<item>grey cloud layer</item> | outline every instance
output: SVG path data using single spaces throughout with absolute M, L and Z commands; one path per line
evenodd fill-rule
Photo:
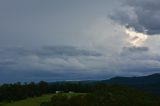
M 153 57 L 150 53 L 149 55 L 147 48 L 129 48 L 133 50 L 124 51 L 126 50 L 123 51 L 123 55 L 121 54 L 112 54 L 114 53 L 108 51 L 105 55 L 104 52 L 79 48 L 71 46 L 45 46 L 40 48 L 30 49 L 22 47 L 1 47 L 0 52 L 1 53 L 0 58 L 0 78 L 1 82 L 23 80 L 23 81 L 36 80 L 40 80 L 44 79 L 49 81 L 52 80 L 70 80 L 93 79 L 102 79 L 106 77 L 107 78 L 116 75 L 140 75 L 146 73 L 158 72 L 157 71 L 160 65 L 159 59 L 160 61 L 159 55 L 154 55 Z M 153 71 L 148 71 L 146 70 L 151 70 Z
M 91 57 L 97 57 L 102 56 L 102 54 L 96 51 L 92 50 L 83 49 L 71 46 L 43 46 L 45 47 L 31 49 L 23 47 L 1 47 L 0 50 L 0 74 L 1 78 L 0 79 L 2 83 L 5 79 L 10 82 L 16 80 L 37 80 L 43 79 L 59 80 L 72 79 L 79 78 L 77 79 L 88 78 L 84 75 L 88 73 L 88 69 L 86 65 L 81 61 L 85 58 Z M 91 75 L 87 75 L 89 79 L 89 77 Z
M 144 47 L 137 48 L 131 47 L 127 47 L 127 36 L 125 36 L 124 30 L 120 25 L 114 24 L 112 20 L 107 17 L 110 12 L 114 9 L 116 9 L 110 18 L 118 22 L 123 25 L 127 25 L 134 27 L 138 32 L 143 32 L 145 28 L 149 30 L 148 34 L 157 34 L 160 32 L 159 27 L 159 0 L 100 0 L 102 1 L 94 0 L 83 0 L 79 1 L 73 0 L 50 0 L 46 1 L 40 0 L 1 0 L 0 3 L 0 51 L 0 81 L 3 82 L 40 80 L 68 80 L 91 79 L 103 79 L 118 75 L 144 75 L 142 74 L 157 72 L 160 67 L 159 42 L 159 36 L 153 36 L 145 42 Z M 54 45 L 52 46 L 43 46 L 45 45 Z M 123 6 L 119 6 L 123 2 Z M 60 45 L 66 45 L 64 46 L 58 46 Z
M 120 24 L 135 28 L 136 31 L 141 32 L 145 32 L 147 29 L 147 33 L 151 35 L 158 34 L 160 34 L 160 9 L 159 4 L 160 6 L 160 1 L 156 0 L 124 0 L 124 4 L 118 9 L 110 16 L 111 18 L 112 19 L 120 23 Z
M 102 56 L 102 54 L 96 51 L 84 49 L 82 49 L 70 46 L 44 46 L 46 47 L 32 49 L 28 49 L 23 47 L 5 47 L 0 49 L 0 55 L 1 53 L 0 60 L 0 67 L 6 68 L 12 70 L 21 70 L 19 69 L 25 70 L 26 66 L 27 68 L 26 70 L 30 69 L 33 70 L 41 70 L 39 69 L 45 70 L 64 69 L 79 69 L 84 68 L 83 64 L 81 64 L 77 58 L 82 57 L 97 57 Z
M 102 56 L 102 54 L 97 52 L 98 51 L 94 51 L 83 49 L 78 48 L 70 46 L 44 46 L 46 47 L 31 49 L 29 49 L 21 47 L 15 47 L 1 48 L 0 54 L 1 52 L 0 60 L 1 58 L 0 65 L 1 67 L 10 66 L 15 66 L 15 67 L 11 67 L 14 68 L 12 69 L 22 67 L 20 68 L 26 67 L 23 65 L 28 65 L 32 67 L 30 68 L 41 68 L 45 65 L 44 70 L 50 68 L 51 64 L 53 69 L 60 68 L 74 68 L 84 66 L 74 57 L 93 57 L 91 56 L 95 57 Z M 16 67 L 16 66 L 17 65 L 16 64 L 20 66 Z M 29 68 L 28 66 L 27 68 Z

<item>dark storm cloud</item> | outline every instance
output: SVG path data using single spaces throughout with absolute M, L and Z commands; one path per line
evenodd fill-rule
M 0 49 L 0 53 L 5 55 L 9 54 L 7 55 L 13 55 L 17 56 L 15 55 L 22 56 L 31 55 L 46 56 L 102 56 L 102 54 L 98 52 L 93 50 L 89 50 L 81 48 L 79 48 L 72 46 L 44 46 L 40 48 L 33 48 L 31 49 L 23 47 L 1 47 Z
M 156 11 L 160 9 L 159 4 L 160 6 L 160 1 L 158 0 L 133 0 L 135 1 L 131 0 L 125 0 L 127 4 L 131 5 L 132 6 L 138 7 L 142 7 L 148 10 L 151 10 L 154 11 L 152 10 Z
M 72 46 L 43 46 L 45 47 L 31 49 L 23 47 L 1 47 L 0 50 L 0 68 L 2 68 L 5 70 L 40 70 L 38 69 L 47 70 L 54 70 L 60 69 L 65 70 L 69 69 L 71 70 L 76 69 L 76 70 L 84 68 L 83 63 L 82 65 L 80 61 L 78 58 L 84 57 L 82 58 L 94 57 L 98 57 L 102 56 L 102 54 L 97 52 L 98 51 L 89 50 Z M 55 72 L 57 71 L 53 71 Z M 26 67 L 28 68 L 25 68 Z
M 147 33 L 151 35 L 158 34 L 160 33 L 160 5 L 160 1 L 156 0 L 125 0 L 125 1 L 121 8 L 115 11 L 110 17 L 112 19 L 118 22 L 123 25 L 135 28 L 136 31 L 141 32 L 146 32 L 147 29 Z
M 125 47 L 123 48 L 124 52 L 128 52 L 126 53 L 130 52 L 129 53 L 141 52 L 145 52 L 149 50 L 149 48 L 147 47 Z
M 80 80 L 91 80 L 96 79 L 97 81 L 97 78 L 102 79 L 102 77 L 105 79 L 111 76 L 109 75 L 111 74 L 106 74 L 102 73 L 104 74 L 98 73 L 94 74 L 93 72 L 92 75 L 89 71 L 84 73 L 81 73 L 77 71 L 75 73 L 75 70 L 72 70 L 72 72 L 68 72 L 71 70 L 55 70 L 58 72 L 54 73 L 56 72 L 50 72 L 38 70 L 34 71 L 36 70 L 20 71 L 6 70 L 2 72 L 1 71 L 0 83 L 16 82 L 19 81 L 24 82 L 28 82 L 32 81 L 37 82 L 43 80 L 47 80 L 48 82 L 59 81 L 70 81 L 77 80 L 75 81 Z M 57 73 L 60 71 L 62 71 L 61 73 Z
M 92 51 L 78 48 L 71 46 L 46 46 L 41 49 L 43 50 L 38 53 L 40 55 L 48 55 L 46 56 L 51 55 L 52 55 L 55 56 L 53 55 L 58 56 L 99 56 L 103 55 L 95 51 Z
M 61 72 L 56 70 L 70 70 L 69 72 L 72 70 L 83 70 L 85 69 L 85 65 L 82 63 L 80 58 L 84 58 L 82 59 L 93 57 L 97 58 L 98 57 L 102 56 L 102 54 L 97 52 L 98 51 L 89 50 L 72 46 L 43 46 L 45 47 L 31 49 L 23 47 L 1 47 L 0 50 L 0 73 L 2 72 L 1 69 L 6 70 L 20 71 L 19 70 L 26 72 L 24 71 L 34 70 L 53 71 L 53 73 L 59 72 Z
M 87 58 L 91 57 L 92 58 L 96 58 L 102 56 L 102 54 L 97 52 L 93 50 L 89 50 L 82 48 L 71 46 L 45 46 L 38 48 L 30 48 L 22 47 L 16 46 L 18 47 L 0 47 L 0 78 L 0 82 L 5 82 L 24 81 L 34 80 L 35 81 L 45 79 L 49 81 L 50 80 L 61 80 L 70 79 L 68 80 L 75 79 L 85 79 L 89 78 L 89 72 L 87 76 L 86 74 L 88 70 L 87 68 L 86 68 L 81 60 Z M 82 76 L 82 77 L 79 76 L 83 75 Z M 81 58 L 83 59 L 78 59 Z M 7 77 L 8 79 L 5 78 Z
M 11 60 L 4 60 L 0 61 L 0 67 L 2 64 L 2 66 L 6 65 L 10 65 L 15 64 L 15 62 Z

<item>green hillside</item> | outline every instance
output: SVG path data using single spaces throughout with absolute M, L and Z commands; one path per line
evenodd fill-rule
M 54 94 L 47 94 L 49 95 L 44 95 L 40 97 L 29 98 L 27 99 L 14 102 L 5 104 L 4 105 L 0 104 L 0 106 L 41 106 L 39 105 L 43 102 L 51 101 L 50 100 L 53 95 Z

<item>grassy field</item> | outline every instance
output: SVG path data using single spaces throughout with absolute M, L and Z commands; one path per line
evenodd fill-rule
M 39 105 L 43 102 L 51 101 L 50 100 L 53 95 L 54 94 L 47 94 L 49 95 L 44 95 L 40 97 L 29 98 L 27 99 L 14 102 L 10 103 L 4 103 L 6 104 L 0 103 L 0 106 L 41 106 Z
M 40 105 L 42 102 L 46 102 L 50 101 L 50 100 L 53 95 L 58 95 L 56 94 L 47 94 L 49 95 L 44 95 L 40 97 L 29 98 L 27 99 L 14 102 L 10 103 L 0 103 L 0 106 L 40 106 Z M 73 96 L 79 95 L 83 95 L 85 93 L 62 93 L 62 95 L 67 95 L 68 97 Z

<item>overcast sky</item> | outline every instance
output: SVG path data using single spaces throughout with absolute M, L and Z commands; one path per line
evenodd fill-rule
M 160 0 L 84 0 L 12 0 L 1 0 L 0 3 L 0 83 L 8 82 L 27 81 L 36 81 L 43 80 L 48 81 L 71 80 L 105 79 L 115 76 L 135 76 L 158 73 L 160 69 L 160 29 Z M 137 33 L 147 33 L 148 39 L 139 47 L 133 47 L 127 43 L 128 36 L 125 32 L 125 26 L 134 28 Z

